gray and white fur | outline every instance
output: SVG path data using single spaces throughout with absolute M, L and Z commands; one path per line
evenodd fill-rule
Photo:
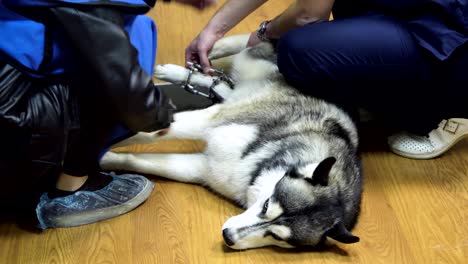
M 248 35 L 223 38 L 217 42 L 211 54 L 213 58 L 236 54 L 228 58 L 232 62 L 230 75 L 235 81 L 235 87 L 232 92 L 224 86 L 219 88 L 227 98 L 223 103 L 200 110 L 177 113 L 174 121 L 167 130 L 139 134 L 115 145 L 143 144 L 173 138 L 205 140 L 206 146 L 202 153 L 185 154 L 121 153 L 108 152 L 101 161 L 103 169 L 132 171 L 160 176 L 178 181 L 203 185 L 240 205 L 247 210 L 227 220 L 222 228 L 223 241 L 232 249 L 246 249 L 273 245 L 285 247 L 318 246 L 329 238 L 344 243 L 355 243 L 360 239 L 350 232 L 356 223 L 359 215 L 362 189 L 361 163 L 357 153 L 358 137 L 356 128 L 350 117 L 336 106 L 321 100 L 303 95 L 287 84 L 276 67 L 273 47 L 266 42 L 251 48 L 245 48 Z M 187 77 L 187 69 L 174 65 L 158 65 L 155 73 L 157 77 L 175 83 L 181 83 Z M 196 84 L 209 86 L 212 80 L 210 76 L 197 73 L 192 79 Z

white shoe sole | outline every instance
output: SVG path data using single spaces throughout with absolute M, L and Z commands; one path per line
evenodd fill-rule
M 452 118 L 448 120 L 450 120 L 458 123 L 463 125 L 465 130 L 460 132 L 460 134 L 455 137 L 440 149 L 431 152 L 423 153 L 411 153 L 403 151 L 390 147 L 390 150 L 394 153 L 400 156 L 413 159 L 432 159 L 440 156 L 446 152 L 455 145 L 463 139 L 468 137 L 468 119 L 456 118 Z M 444 133 L 448 133 L 450 132 L 446 132 Z
M 442 155 L 464 138 L 468 137 L 468 133 L 458 138 L 443 148 L 433 152 L 425 153 L 419 153 L 417 154 L 400 151 L 393 148 L 390 148 L 391 151 L 396 154 L 403 157 L 414 159 L 431 159 L 436 158 Z

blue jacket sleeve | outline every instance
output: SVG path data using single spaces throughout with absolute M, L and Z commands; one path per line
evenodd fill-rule
M 62 26 L 81 57 L 83 64 L 96 79 L 100 91 L 113 109 L 114 117 L 125 124 L 132 131 L 152 131 L 168 127 L 172 119 L 173 106 L 168 98 L 154 86 L 150 76 L 139 66 L 137 50 L 132 45 L 123 27 L 123 15 L 119 10 L 101 7 L 81 9 L 70 7 L 57 7 L 49 9 L 56 20 L 57 24 Z

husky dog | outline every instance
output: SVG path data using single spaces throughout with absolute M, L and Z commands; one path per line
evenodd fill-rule
M 362 188 L 361 164 L 357 153 L 358 137 L 356 128 L 350 117 L 336 106 L 321 100 L 303 95 L 287 84 L 278 70 L 274 50 L 271 44 L 263 43 L 252 48 L 245 48 L 249 36 L 237 36 L 222 39 L 215 44 L 210 58 L 238 53 L 227 58 L 232 62 L 230 75 L 236 83 L 232 92 L 224 87 L 221 92 L 227 97 L 225 101 L 205 109 L 177 113 L 169 129 L 148 133 L 140 133 L 115 145 L 143 144 L 168 139 L 177 138 L 202 140 L 207 143 L 203 153 L 184 154 L 124 153 L 108 152 L 101 161 L 103 169 L 132 171 L 160 176 L 177 181 L 203 185 L 242 206 L 246 211 L 227 220 L 222 228 L 222 234 L 226 245 L 234 249 L 246 249 L 274 245 L 287 248 L 292 247 L 321 245 L 329 238 L 344 243 L 358 242 L 359 238 L 351 233 L 359 215 Z M 180 84 L 187 76 L 187 68 L 174 65 L 161 65 L 156 67 L 156 77 Z M 198 84 L 210 85 L 211 77 L 196 72 L 191 80 Z

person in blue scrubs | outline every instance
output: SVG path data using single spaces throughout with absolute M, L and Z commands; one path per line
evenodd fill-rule
M 461 138 L 468 134 L 468 73 L 468 0 L 297 0 L 286 10 L 277 16 L 260 24 L 258 30 L 252 33 L 248 45 L 252 46 L 264 40 L 275 43 L 278 54 L 278 67 L 288 82 L 307 94 L 325 99 L 353 112 L 358 108 L 362 108 L 382 118 L 396 133 L 389 138 L 390 149 L 399 155 L 419 159 L 432 158 L 442 154 Z M 244 18 L 268 0 L 230 0 L 225 3 L 186 49 L 186 61 L 199 61 L 206 70 L 210 67 L 207 55 L 214 43 Z M 328 19 L 332 13 L 334 20 Z

